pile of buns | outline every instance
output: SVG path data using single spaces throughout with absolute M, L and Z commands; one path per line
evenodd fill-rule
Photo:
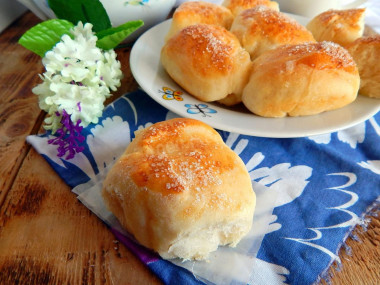
M 219 245 L 228 245 L 234 247 L 251 229 L 256 200 L 248 172 L 241 158 L 227 146 L 217 132 L 205 123 L 192 119 L 181 118 L 160 122 L 137 132 L 135 138 L 127 148 L 125 152 L 109 172 L 103 184 L 102 194 L 107 207 L 118 219 L 124 228 L 136 238 L 139 243 L 157 252 L 165 259 L 178 258 L 185 260 L 198 260 L 207 259 L 210 253 L 217 249 Z
M 267 117 L 301 116 L 317 114 L 325 111 L 337 109 L 347 105 L 355 100 L 360 87 L 360 93 L 372 97 L 380 97 L 378 66 L 373 73 L 364 66 L 376 65 L 374 60 L 380 55 L 379 47 L 380 41 L 379 37 L 373 37 L 369 40 L 362 38 L 364 27 L 364 9 L 339 10 L 331 10 L 317 16 L 305 27 L 280 11 L 277 3 L 269 0 L 226 0 L 220 5 L 201 1 L 185 2 L 176 9 L 171 25 L 161 52 L 161 63 L 171 78 L 189 93 L 201 101 L 208 102 L 216 101 L 229 106 L 242 103 L 254 114 Z

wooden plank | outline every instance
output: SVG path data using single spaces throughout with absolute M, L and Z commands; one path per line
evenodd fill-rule
M 112 234 L 102 222 L 77 200 L 75 196 L 41 156 L 32 149 L 25 159 L 17 177 L 0 210 L 0 284 L 160 284 L 159 280 L 123 246 L 117 242 Z
M 38 107 L 37 98 L 31 91 L 31 86 L 35 86 L 39 80 L 38 73 L 41 73 L 42 65 L 38 56 L 33 54 L 18 44 L 17 42 L 21 34 L 27 30 L 32 25 L 36 24 L 40 21 L 33 14 L 27 13 L 2 33 L 0 39 L 0 115 L 0 165 L 3 165 L 0 169 L 0 206 L 13 182 L 19 167 L 29 148 L 25 141 L 25 137 L 37 129 L 41 122 L 42 118 L 42 113 Z
M 377 210 L 373 215 L 368 217 L 371 221 L 368 226 L 366 232 L 363 227 L 357 226 L 353 233 L 353 238 L 348 238 L 346 243 L 348 250 L 342 249 L 339 256 L 342 262 L 341 265 L 334 264 L 329 271 L 330 276 L 332 277 L 329 284 L 334 285 L 360 284 L 371 285 L 376 285 L 380 284 L 380 218 L 380 211 Z M 326 285 L 326 282 L 321 283 Z

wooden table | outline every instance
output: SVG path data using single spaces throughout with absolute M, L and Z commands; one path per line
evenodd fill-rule
M 18 39 L 26 30 L 40 21 L 28 11 L 0 35 L 0 284 L 161 284 L 160 280 L 156 277 L 134 256 L 121 244 L 115 238 L 103 223 L 83 205 L 79 202 L 69 188 L 51 168 L 48 164 L 25 140 L 26 136 L 40 132 L 45 114 L 38 108 L 37 97 L 31 92 L 31 88 L 38 84 L 40 80 L 37 74 L 44 72 L 40 58 L 18 44 Z M 362 242 L 349 240 L 348 244 L 352 249 L 352 257 L 342 252 L 343 267 L 340 272 L 332 268 L 332 284 L 380 284 L 380 217 L 373 217 L 366 233 L 360 227 L 356 231 Z M 113 99 L 126 92 L 136 90 L 137 84 L 132 77 L 129 67 L 129 47 L 118 51 L 118 57 L 121 62 L 125 76 L 121 87 Z

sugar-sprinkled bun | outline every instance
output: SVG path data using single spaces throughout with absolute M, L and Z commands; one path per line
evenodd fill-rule
M 166 40 L 171 37 L 180 30 L 188 26 L 196 24 L 208 24 L 219 25 L 229 30 L 233 20 L 233 16 L 229 9 L 219 5 L 213 3 L 197 1 L 192 2 L 185 2 L 180 5 L 175 11 L 173 15 L 170 29 L 166 37 Z
M 224 0 L 222 4 L 222 5 L 230 10 L 234 16 L 236 16 L 243 11 L 247 9 L 253 8 L 260 5 L 266 6 L 277 11 L 279 11 L 279 6 L 277 2 L 268 0 Z
M 188 92 L 200 100 L 207 102 L 219 100 L 224 98 L 233 92 L 237 98 L 241 98 L 242 91 L 248 79 L 249 70 L 251 66 L 250 56 L 247 51 L 242 48 L 236 36 L 220 26 L 201 24 L 186 27 L 167 41 L 161 51 L 161 63 L 172 79 Z
M 218 133 L 206 124 L 196 120 L 182 118 L 157 123 L 137 133 L 135 138 L 118 161 L 109 172 L 104 182 L 102 194 L 106 204 L 128 231 L 143 245 L 156 251 L 164 258 L 169 259 L 178 257 L 185 260 L 206 259 L 211 251 L 215 251 L 219 245 L 229 245 L 234 247 L 251 228 L 255 204 L 255 195 L 252 188 L 250 177 L 242 160 L 223 141 Z
M 359 94 L 375 98 L 380 98 L 380 35 L 373 35 L 375 36 L 359 38 L 347 47 L 348 51 L 353 57 L 358 67 L 361 80 Z
M 320 14 L 315 17 L 308 23 L 306 27 L 311 31 L 314 37 L 318 41 L 331 41 L 339 44 L 344 46 L 354 41 L 362 36 L 364 31 L 364 23 L 365 11 L 364 7 L 359 9 L 337 10 L 329 10 Z
M 305 42 L 315 42 L 315 40 L 311 33 L 303 26 L 293 19 L 282 13 L 269 8 L 265 6 L 258 6 L 254 8 L 245 10 L 242 12 L 235 18 L 230 31 L 235 34 L 243 46 L 251 55 L 251 60 L 268 50 L 276 48 L 278 46 L 286 44 L 297 44 Z
M 268 117 L 300 116 L 317 114 L 326 111 L 340 108 L 356 100 L 360 80 L 357 66 L 347 50 L 332 42 L 322 42 L 320 43 L 308 43 L 297 45 L 286 45 L 265 53 L 254 61 L 250 80 L 244 90 L 242 100 L 246 107 L 254 113 L 261 116 Z

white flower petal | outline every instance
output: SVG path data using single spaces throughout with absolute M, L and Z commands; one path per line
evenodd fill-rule
M 72 37 L 65 35 L 61 37 L 61 41 L 50 51 L 46 53 L 42 61 L 45 67 L 46 71 L 41 78 L 43 82 L 35 87 L 33 91 L 39 98 L 40 107 L 51 115 L 45 121 L 47 129 L 55 130 L 59 127 L 60 116 L 56 116 L 57 112 L 61 113 L 64 109 L 71 117 L 72 122 L 75 123 L 81 119 L 81 126 L 86 126 L 90 123 L 97 123 L 99 118 L 102 114 L 105 99 L 111 95 L 110 90 L 115 91 L 120 85 L 122 74 L 120 67 L 120 63 L 116 58 L 116 53 L 112 50 L 106 51 L 99 49 L 96 45 L 97 38 L 92 30 L 92 24 L 86 23 L 84 26 L 80 21 L 71 31 Z

